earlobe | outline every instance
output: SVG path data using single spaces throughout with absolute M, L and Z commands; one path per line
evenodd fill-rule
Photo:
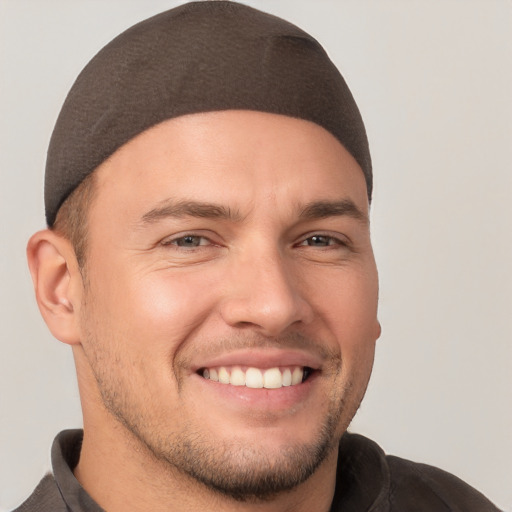
M 377 319 L 376 324 L 376 339 L 377 341 L 380 337 L 382 332 L 382 328 L 380 323 Z
M 82 282 L 74 251 L 69 241 L 50 230 L 43 230 L 33 235 L 27 244 L 27 257 L 39 309 L 49 329 L 56 338 L 65 343 L 73 345 L 80 343 L 78 316 L 81 298 Z

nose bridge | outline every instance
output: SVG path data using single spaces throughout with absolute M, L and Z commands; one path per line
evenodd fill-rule
M 289 263 L 277 246 L 259 244 L 259 248 L 240 255 L 231 267 L 230 284 L 227 289 L 222 313 L 224 320 L 233 326 L 252 325 L 266 335 L 275 336 L 286 330 L 291 325 L 298 322 L 309 323 L 311 316 L 311 308 L 300 292 L 297 279 L 295 280 Z

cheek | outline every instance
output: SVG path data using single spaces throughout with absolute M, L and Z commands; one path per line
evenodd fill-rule
M 125 272 L 119 265 L 110 272 L 98 272 L 90 277 L 90 300 L 83 318 L 84 346 L 96 373 L 102 376 L 104 382 L 109 382 L 112 389 L 121 387 L 125 390 L 124 395 L 137 402 L 144 408 L 151 403 L 169 403 L 169 392 L 176 384 L 171 376 L 170 368 L 176 359 L 181 348 L 215 308 L 215 279 L 199 272 L 193 272 L 186 275 L 164 271 L 139 273 Z
M 176 347 L 206 319 L 215 309 L 216 297 L 214 292 L 217 288 L 215 277 L 201 271 L 183 272 L 173 272 L 167 269 L 130 276 L 117 276 L 112 285 L 112 298 L 111 313 L 117 324 L 126 326 L 125 333 L 131 339 L 144 340 L 144 345 L 150 344 L 155 347 L 161 343 L 163 350 Z
M 368 265 L 361 268 L 354 267 L 349 270 L 338 269 L 327 279 L 322 283 L 320 299 L 317 297 L 318 310 L 320 311 L 325 323 L 333 334 L 345 360 L 352 354 L 357 358 L 367 359 L 372 358 L 375 342 L 379 335 L 380 329 L 377 318 L 378 290 L 378 282 L 377 273 L 374 265 Z

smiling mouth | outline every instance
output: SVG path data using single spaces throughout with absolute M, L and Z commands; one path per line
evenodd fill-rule
M 202 368 L 197 373 L 205 379 L 233 386 L 243 386 L 255 389 L 261 388 L 272 389 L 279 389 L 283 387 L 295 386 L 304 382 L 309 378 L 314 371 L 312 368 L 296 366 L 292 367 L 276 367 L 265 369 L 250 367 L 243 368 L 239 366 L 228 367 L 222 366 L 214 368 Z

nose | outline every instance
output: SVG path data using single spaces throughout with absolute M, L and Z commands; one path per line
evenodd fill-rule
M 224 298 L 221 305 L 221 315 L 226 323 L 231 326 L 239 328 L 252 327 L 265 336 L 274 337 L 284 333 L 291 325 L 309 324 L 313 317 L 313 309 L 304 295 L 304 290 L 300 291 L 300 277 L 295 275 L 291 265 L 287 265 L 278 250 L 271 254 L 265 255 L 254 255 L 244 261 L 232 262 L 229 281 L 226 285 Z

